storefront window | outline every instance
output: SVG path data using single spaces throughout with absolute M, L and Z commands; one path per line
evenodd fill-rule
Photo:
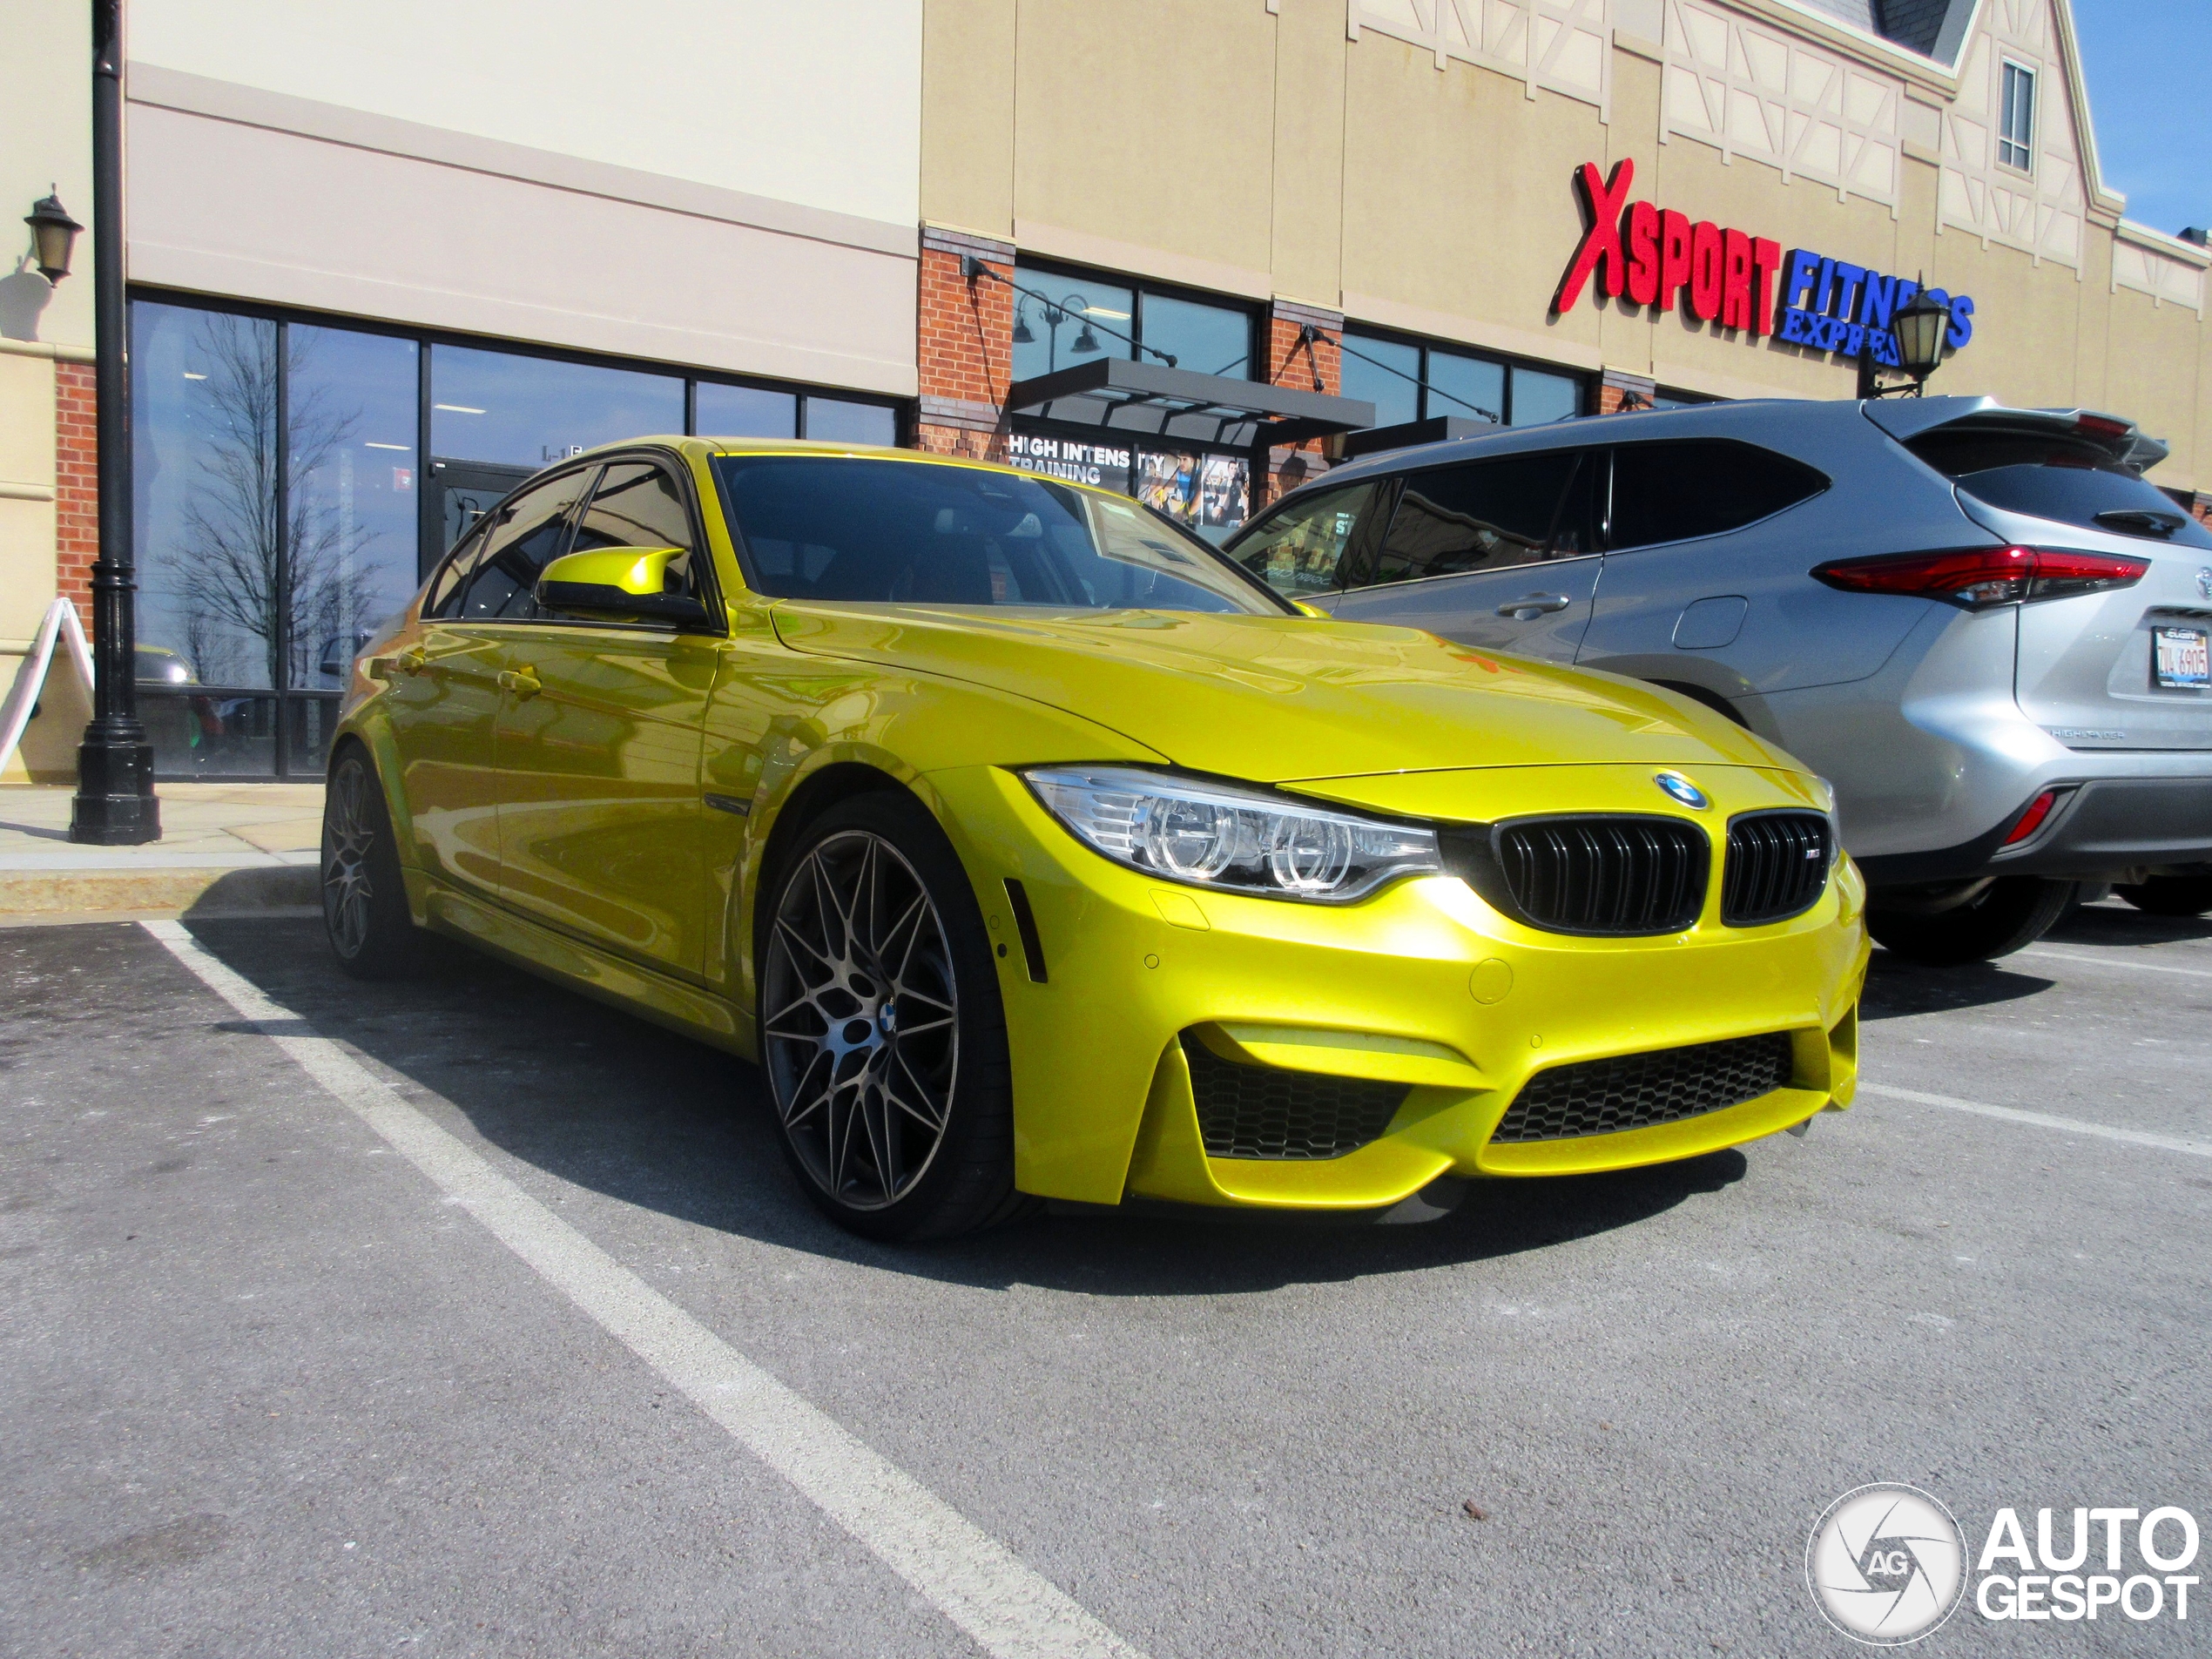
M 410 340 L 295 324 L 287 330 L 289 498 L 287 679 L 290 688 L 339 691 L 347 685 L 353 655 L 386 618 L 404 607 L 416 585 L 420 476 L 416 453 L 419 346 Z
M 695 397 L 696 424 L 698 434 L 710 436 L 792 438 L 797 435 L 797 398 L 794 395 L 765 389 L 703 381 L 697 385 Z
M 1376 409 L 1375 424 L 1380 428 L 1406 423 L 1420 419 L 1421 350 L 1418 346 L 1346 333 L 1342 356 L 1342 385 L 1344 396 L 1372 402 Z
M 1540 424 L 1581 412 L 1582 382 L 1579 378 L 1444 347 L 1348 331 L 1343 335 L 1343 395 L 1373 402 L 1377 410 L 1376 426 L 1385 427 L 1443 416 L 1519 425 Z
M 898 439 L 895 411 L 882 406 L 811 396 L 806 400 L 806 436 L 810 439 L 884 446 L 894 446 Z
M 1515 366 L 1512 373 L 1511 423 L 1517 426 L 1541 424 L 1580 414 L 1581 384 L 1576 379 Z
M 1142 342 L 1148 349 L 1176 357 L 1178 368 L 1235 379 L 1251 379 L 1251 316 L 1244 309 L 1203 303 L 1148 293 L 1142 299 Z
M 1128 358 L 1134 349 L 1126 337 L 1135 334 L 1135 293 L 1130 287 L 1026 267 L 1016 267 L 1014 300 L 1013 379 L 1027 380 L 1099 358 Z
M 432 347 L 432 451 L 440 457 L 534 468 L 595 445 L 646 435 L 682 433 L 685 426 L 684 381 L 678 377 L 442 344 Z
M 1502 423 L 1506 404 L 1506 367 L 1497 362 L 1433 349 L 1429 354 L 1429 385 L 1426 401 L 1427 415 L 1451 415 Z

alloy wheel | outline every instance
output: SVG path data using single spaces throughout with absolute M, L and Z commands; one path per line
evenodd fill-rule
M 763 1040 L 772 1089 L 791 1146 L 811 1178 L 840 1206 L 881 1210 L 906 1195 L 927 1172 L 944 1138 L 959 1068 L 957 988 L 941 915 L 921 877 L 899 849 L 881 836 L 857 828 L 830 835 L 809 850 L 782 887 L 765 961 Z
M 365 768 L 356 763 L 341 765 L 331 781 L 325 818 L 325 843 L 321 884 L 322 901 L 329 933 L 341 953 L 349 958 L 360 954 L 368 940 L 374 890 L 368 862 L 376 833 L 367 792 L 372 786 Z

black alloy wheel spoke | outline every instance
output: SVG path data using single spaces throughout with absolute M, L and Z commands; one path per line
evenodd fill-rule
M 881 1209 L 902 1197 L 928 1170 L 942 1141 L 958 1073 L 958 1001 L 941 918 L 914 868 L 891 842 L 865 830 L 847 830 L 813 846 L 781 888 L 763 971 L 763 1055 L 785 1132 L 808 1176 L 840 1204 L 860 1209 Z

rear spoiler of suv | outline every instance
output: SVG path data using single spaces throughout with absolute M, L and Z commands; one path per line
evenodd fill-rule
M 1988 396 L 1939 396 L 1912 399 L 1868 400 L 1862 406 L 1868 419 L 1900 442 L 1946 427 L 2071 436 L 2104 447 L 2121 463 L 2141 472 L 2168 457 L 2169 445 L 2141 433 L 2134 422 L 2113 415 L 2080 408 L 2027 408 L 2006 406 Z

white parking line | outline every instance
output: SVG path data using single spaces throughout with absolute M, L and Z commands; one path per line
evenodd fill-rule
M 2212 970 L 2182 968 L 2165 964 L 2129 960 L 2119 955 L 2088 955 L 2035 946 L 2024 948 L 2014 954 L 2096 966 L 2170 974 L 2212 980 Z M 2141 948 L 2123 948 L 2135 950 Z
M 2212 1142 L 2120 1128 L 2069 1117 L 1975 1102 L 1948 1096 L 1896 1088 L 1860 1079 L 1859 1091 L 1920 1104 L 1964 1111 L 2009 1122 L 2212 1158 Z
M 141 924 L 192 973 L 552 1285 L 850 1533 L 989 1654 L 1006 1659 L 1143 1659 L 1143 1656 L 992 1537 L 637 1278 L 375 1076 L 334 1039 L 295 1034 L 303 1022 L 202 948 L 180 923 L 152 921 Z

